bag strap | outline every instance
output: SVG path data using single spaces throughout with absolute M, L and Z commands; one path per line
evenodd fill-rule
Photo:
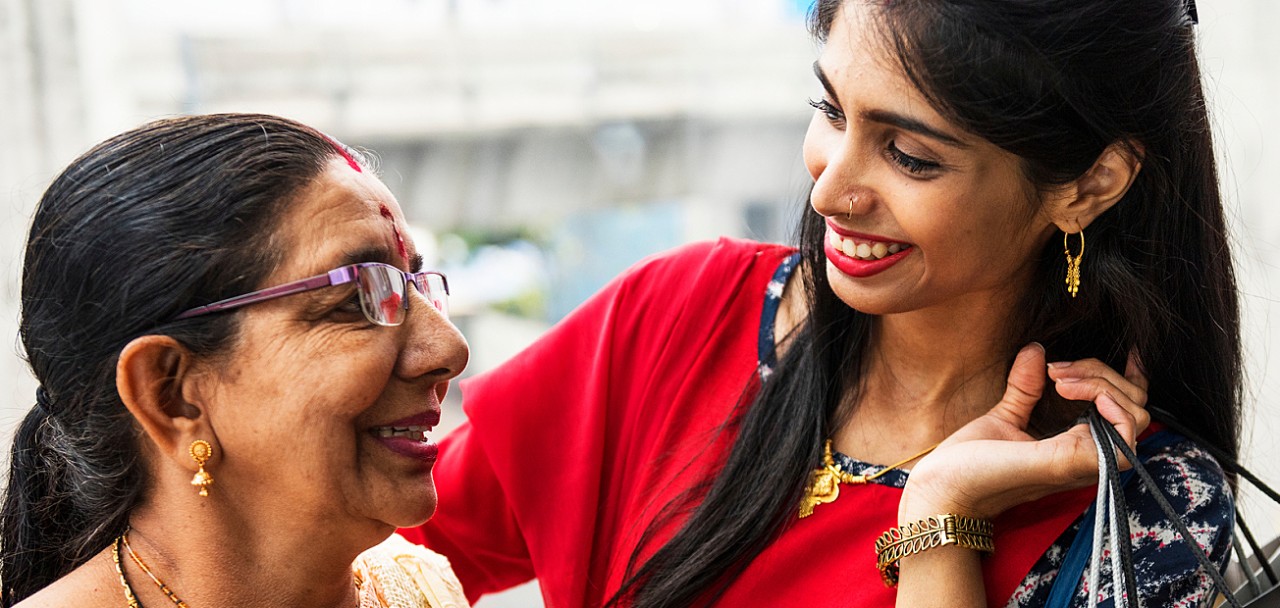
M 1082 578 L 1089 563 L 1093 546 L 1092 541 L 1097 504 L 1095 500 L 1083 514 L 1080 526 L 1067 552 L 1050 589 L 1045 608 L 1070 608 L 1079 583 Z M 1161 430 L 1154 433 L 1139 443 L 1139 448 L 1145 452 L 1155 452 L 1175 443 L 1180 439 L 1169 431 Z M 1134 471 L 1130 469 L 1119 474 L 1122 488 L 1127 485 L 1134 475 Z
M 1102 421 L 1101 427 L 1111 444 L 1129 459 L 1142 484 L 1146 487 L 1169 520 L 1178 530 L 1186 547 L 1190 550 L 1204 572 L 1212 578 L 1218 590 L 1234 608 L 1243 608 L 1242 604 L 1235 597 L 1222 575 L 1209 559 L 1204 551 L 1194 539 L 1183 520 L 1167 501 L 1163 491 L 1146 470 L 1133 451 L 1123 440 L 1116 429 L 1109 423 Z M 1100 419 L 1100 416 L 1094 408 L 1089 415 Z
M 1247 480 L 1255 487 L 1278 504 L 1280 504 L 1280 493 L 1261 481 L 1258 477 L 1227 455 L 1220 449 L 1203 439 L 1176 420 L 1172 414 L 1155 406 L 1148 406 L 1148 411 L 1158 418 L 1160 422 L 1169 428 L 1193 441 L 1199 447 L 1207 452 L 1227 471 L 1234 473 Z

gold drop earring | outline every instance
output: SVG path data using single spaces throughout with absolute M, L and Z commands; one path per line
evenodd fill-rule
M 1084 241 L 1083 228 L 1078 232 L 1080 239 L 1079 252 L 1073 257 L 1068 242 L 1069 234 L 1064 232 L 1064 253 L 1067 263 L 1067 270 L 1065 282 L 1068 292 L 1072 298 L 1076 297 L 1078 293 L 1081 280 L 1081 273 L 1080 269 L 1084 250 Z
M 191 485 L 198 487 L 200 496 L 205 497 L 209 495 L 208 490 L 209 486 L 213 485 L 214 481 L 213 477 L 205 470 L 204 466 L 212 456 L 212 447 L 207 441 L 201 440 L 196 440 L 191 445 L 189 449 L 190 455 L 197 464 L 199 468 L 191 480 Z

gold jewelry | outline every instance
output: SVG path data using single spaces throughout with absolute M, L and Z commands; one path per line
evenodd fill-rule
M 897 468 L 932 452 L 939 444 L 934 445 L 905 459 L 886 467 L 882 470 L 871 475 L 854 475 L 845 471 L 835 464 L 831 449 L 832 440 L 828 439 L 824 447 L 823 466 L 817 468 L 812 471 L 799 507 L 799 518 L 805 518 L 812 514 L 817 505 L 834 502 L 839 497 L 839 484 L 865 484 L 880 477 Z
M 889 529 L 876 540 L 877 565 L 886 586 L 893 587 L 898 583 L 899 561 L 904 557 L 921 553 L 929 549 L 953 544 L 962 548 L 975 550 L 989 554 L 994 553 L 994 527 L 990 521 L 947 513 L 931 516 L 920 521 Z
M 848 201 L 849 205 L 848 210 L 846 214 L 846 218 L 850 220 L 852 219 L 854 199 L 854 196 L 850 196 Z
M 186 604 L 156 576 L 133 550 L 129 544 L 127 536 L 128 529 L 117 541 L 124 546 L 132 561 L 147 575 L 174 604 L 180 608 L 188 608 Z M 128 593 L 131 595 L 132 591 L 123 577 L 123 572 L 121 569 L 122 582 L 124 582 Z
M 1067 272 L 1065 281 L 1068 293 L 1074 298 L 1077 294 L 1079 290 L 1081 275 L 1080 270 L 1084 249 L 1084 241 L 1083 228 L 1078 232 L 1080 239 L 1080 245 L 1078 254 L 1073 257 L 1068 242 L 1069 234 L 1064 232 L 1064 253 L 1067 263 Z
M 113 541 L 112 550 L 112 558 L 122 586 L 129 608 L 141 608 L 125 576 L 120 557 L 120 548 L 123 535 Z
M 198 464 L 199 468 L 191 480 L 191 485 L 199 487 L 199 495 L 203 497 L 208 497 L 208 487 L 214 484 L 214 479 L 209 473 L 205 471 L 204 466 L 212 456 L 213 451 L 211 446 L 207 441 L 201 440 L 196 440 L 190 446 L 189 451 L 192 458 Z

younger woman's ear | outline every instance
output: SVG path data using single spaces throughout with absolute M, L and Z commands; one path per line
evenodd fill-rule
M 125 406 L 161 453 L 167 455 L 185 454 L 190 443 L 197 439 L 212 440 L 212 430 L 208 428 L 208 418 L 203 410 L 203 405 L 189 400 L 183 384 L 193 381 L 191 371 L 195 359 L 186 347 L 171 337 L 159 335 L 148 335 L 134 339 L 124 347 L 118 359 L 116 377 L 117 390 Z
M 1064 232 L 1073 233 L 1080 231 L 1121 200 L 1131 187 L 1141 169 L 1143 149 L 1140 143 L 1131 140 L 1116 141 L 1106 148 L 1091 167 L 1079 178 L 1049 193 L 1046 208 L 1054 224 Z

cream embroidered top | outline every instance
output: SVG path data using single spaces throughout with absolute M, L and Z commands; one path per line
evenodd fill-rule
M 397 534 L 359 555 L 353 565 L 356 582 L 360 589 L 361 608 L 470 608 L 461 586 L 446 557 L 412 543 Z

